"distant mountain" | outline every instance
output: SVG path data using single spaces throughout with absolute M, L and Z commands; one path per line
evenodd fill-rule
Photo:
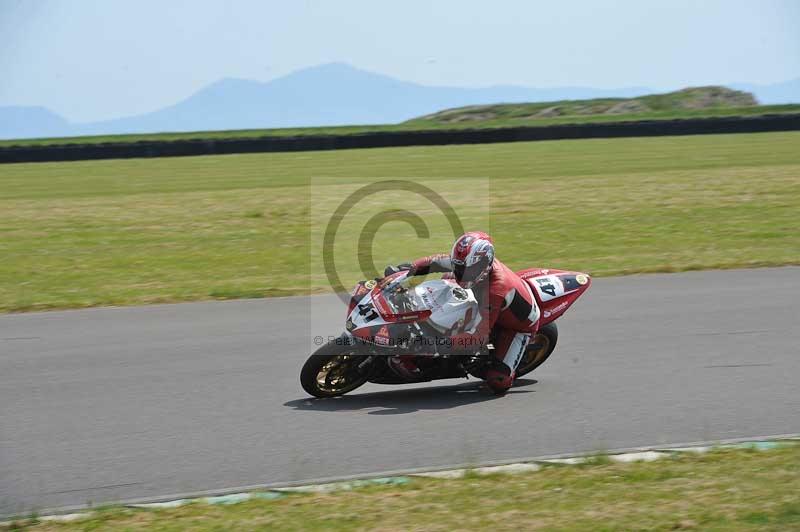
M 69 124 L 57 115 L 42 108 L 0 108 L 0 138 L 24 138 L 50 136 L 104 135 L 109 134 L 244 129 L 338 125 L 397 123 L 444 109 L 481 104 L 534 102 L 611 97 L 633 97 L 655 92 L 645 87 L 606 89 L 571 87 L 543 89 L 509 86 L 497 86 L 481 88 L 434 87 L 401 81 L 387 76 L 364 71 L 342 63 L 333 63 L 300 70 L 269 82 L 260 82 L 237 79 L 223 79 L 204 88 L 177 104 L 142 115 L 91 123 Z M 747 90 L 766 103 L 759 91 L 769 91 L 771 86 Z M 781 94 L 798 90 L 788 86 Z M 800 94 L 794 100 L 800 102 Z
M 399 122 L 447 107 L 483 103 L 515 102 L 559 98 L 579 98 L 614 95 L 623 96 L 649 93 L 647 88 L 629 88 L 614 90 L 603 90 L 583 88 L 536 89 L 508 86 L 474 89 L 422 86 L 354 68 L 346 64 L 334 63 L 301 70 L 267 83 L 236 79 L 225 79 L 208 86 L 180 103 L 148 114 L 88 125 L 86 130 L 93 134 L 131 132 L 182 131 L 366 124 L 382 124 Z
M 70 135 L 71 126 L 64 118 L 43 107 L 4 106 L 0 108 L 0 138 L 52 137 Z

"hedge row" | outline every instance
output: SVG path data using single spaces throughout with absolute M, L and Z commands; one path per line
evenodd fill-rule
M 316 151 L 325 150 L 434 145 L 491 143 L 568 139 L 631 137 L 782 131 L 800 130 L 800 114 L 785 114 L 750 117 L 728 117 L 545 126 L 539 127 L 514 127 L 490 129 L 427 130 L 413 131 L 391 131 L 341 135 L 314 135 L 290 137 L 267 136 L 247 138 L 153 141 L 0 147 L 0 163 L 71 161 L 101 159 L 164 157 L 267 152 Z

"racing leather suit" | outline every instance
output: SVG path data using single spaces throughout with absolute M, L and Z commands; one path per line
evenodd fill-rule
M 511 386 L 516 368 L 522 359 L 531 336 L 538 331 L 540 311 L 529 285 L 515 273 L 495 257 L 488 277 L 473 287 L 482 318 L 476 330 L 464 336 L 470 336 L 476 339 L 486 339 L 493 331 L 496 362 L 503 364 L 499 368 L 506 378 L 500 378 L 499 388 L 506 389 Z M 440 254 L 417 259 L 413 262 L 409 274 L 414 275 L 426 275 L 430 273 L 453 271 L 450 255 Z

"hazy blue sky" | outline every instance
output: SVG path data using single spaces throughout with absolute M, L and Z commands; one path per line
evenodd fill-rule
M 664 89 L 690 85 L 735 82 L 769 83 L 800 77 L 800 0 L 528 1 L 417 0 L 398 2 L 361 1 L 59 0 L 0 0 L 0 105 L 44 105 L 70 119 L 84 121 L 115 117 L 153 110 L 177 101 L 223 76 L 268 80 L 299 68 L 337 61 L 422 84 L 469 86 L 509 84 L 543 87 L 574 85 L 600 87 L 643 86 Z

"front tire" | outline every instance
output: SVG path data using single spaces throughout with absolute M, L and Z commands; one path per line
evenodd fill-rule
M 315 397 L 322 398 L 338 396 L 350 392 L 368 381 L 368 372 L 357 367 L 367 358 L 367 355 L 359 354 L 356 346 L 348 345 L 338 345 L 334 343 L 328 343 L 317 350 L 304 364 L 300 374 L 300 381 L 303 388 L 306 392 Z
M 533 371 L 544 363 L 552 353 L 556 346 L 558 338 L 558 330 L 554 321 L 540 328 L 531 340 L 526 350 L 524 358 L 517 367 L 516 377 L 518 378 Z

